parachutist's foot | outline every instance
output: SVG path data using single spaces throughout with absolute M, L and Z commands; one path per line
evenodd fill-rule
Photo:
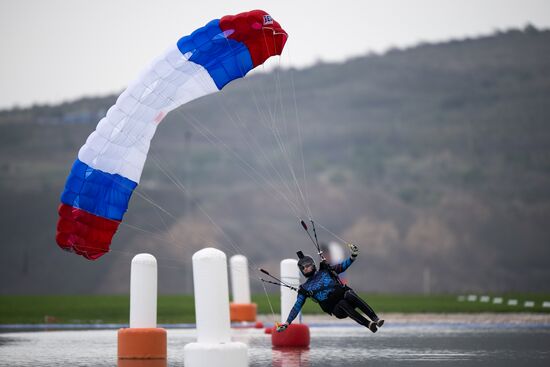
M 378 328 L 382 327 L 384 325 L 385 321 L 384 319 L 377 319 L 372 322 L 375 322 Z
M 371 320 L 367 326 L 372 333 L 376 333 L 378 330 L 376 322 L 372 321 Z

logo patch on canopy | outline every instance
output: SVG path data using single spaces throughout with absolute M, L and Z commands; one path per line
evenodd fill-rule
M 273 21 L 272 17 L 268 14 L 264 15 L 263 16 L 263 25 L 268 25 L 273 24 Z

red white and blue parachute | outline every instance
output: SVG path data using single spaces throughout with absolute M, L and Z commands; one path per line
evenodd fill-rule
M 219 91 L 230 81 L 242 77 L 273 55 L 280 55 L 287 39 L 287 33 L 265 11 L 255 10 L 248 12 L 213 20 L 205 26 L 182 38 L 159 57 L 121 94 L 80 150 L 66 182 L 59 208 L 56 241 L 61 248 L 94 260 L 108 252 L 113 237 L 127 210 L 130 198 L 139 181 L 152 138 L 158 125 L 168 112 L 196 98 Z

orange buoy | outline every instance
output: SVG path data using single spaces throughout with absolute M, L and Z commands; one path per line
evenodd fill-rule
M 166 359 L 167 355 L 167 334 L 165 329 L 161 328 L 126 328 L 118 330 L 118 359 Z
M 118 359 L 117 363 L 117 367 L 167 367 L 167 359 Z
M 253 303 L 248 304 L 238 303 L 230 303 L 230 318 L 231 322 L 252 322 L 256 321 L 257 305 Z
M 157 263 L 154 255 L 142 253 L 137 255 L 132 258 L 130 280 L 130 317 L 129 328 L 123 328 L 118 331 L 118 356 L 119 360 L 126 359 L 131 359 L 135 360 L 142 359 L 146 360 L 167 359 L 167 335 L 166 330 L 157 327 Z

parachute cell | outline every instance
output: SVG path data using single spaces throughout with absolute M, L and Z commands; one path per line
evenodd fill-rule
M 220 90 L 232 80 L 243 77 L 252 69 L 274 55 L 280 55 L 287 38 L 286 32 L 265 11 L 255 10 L 250 12 L 224 17 L 210 22 L 205 26 L 182 38 L 159 57 L 122 93 L 81 148 L 69 174 L 61 199 L 56 239 L 59 247 L 93 260 L 108 252 L 111 241 L 128 207 L 129 200 L 140 179 L 151 141 L 159 124 L 168 112 L 192 100 Z

